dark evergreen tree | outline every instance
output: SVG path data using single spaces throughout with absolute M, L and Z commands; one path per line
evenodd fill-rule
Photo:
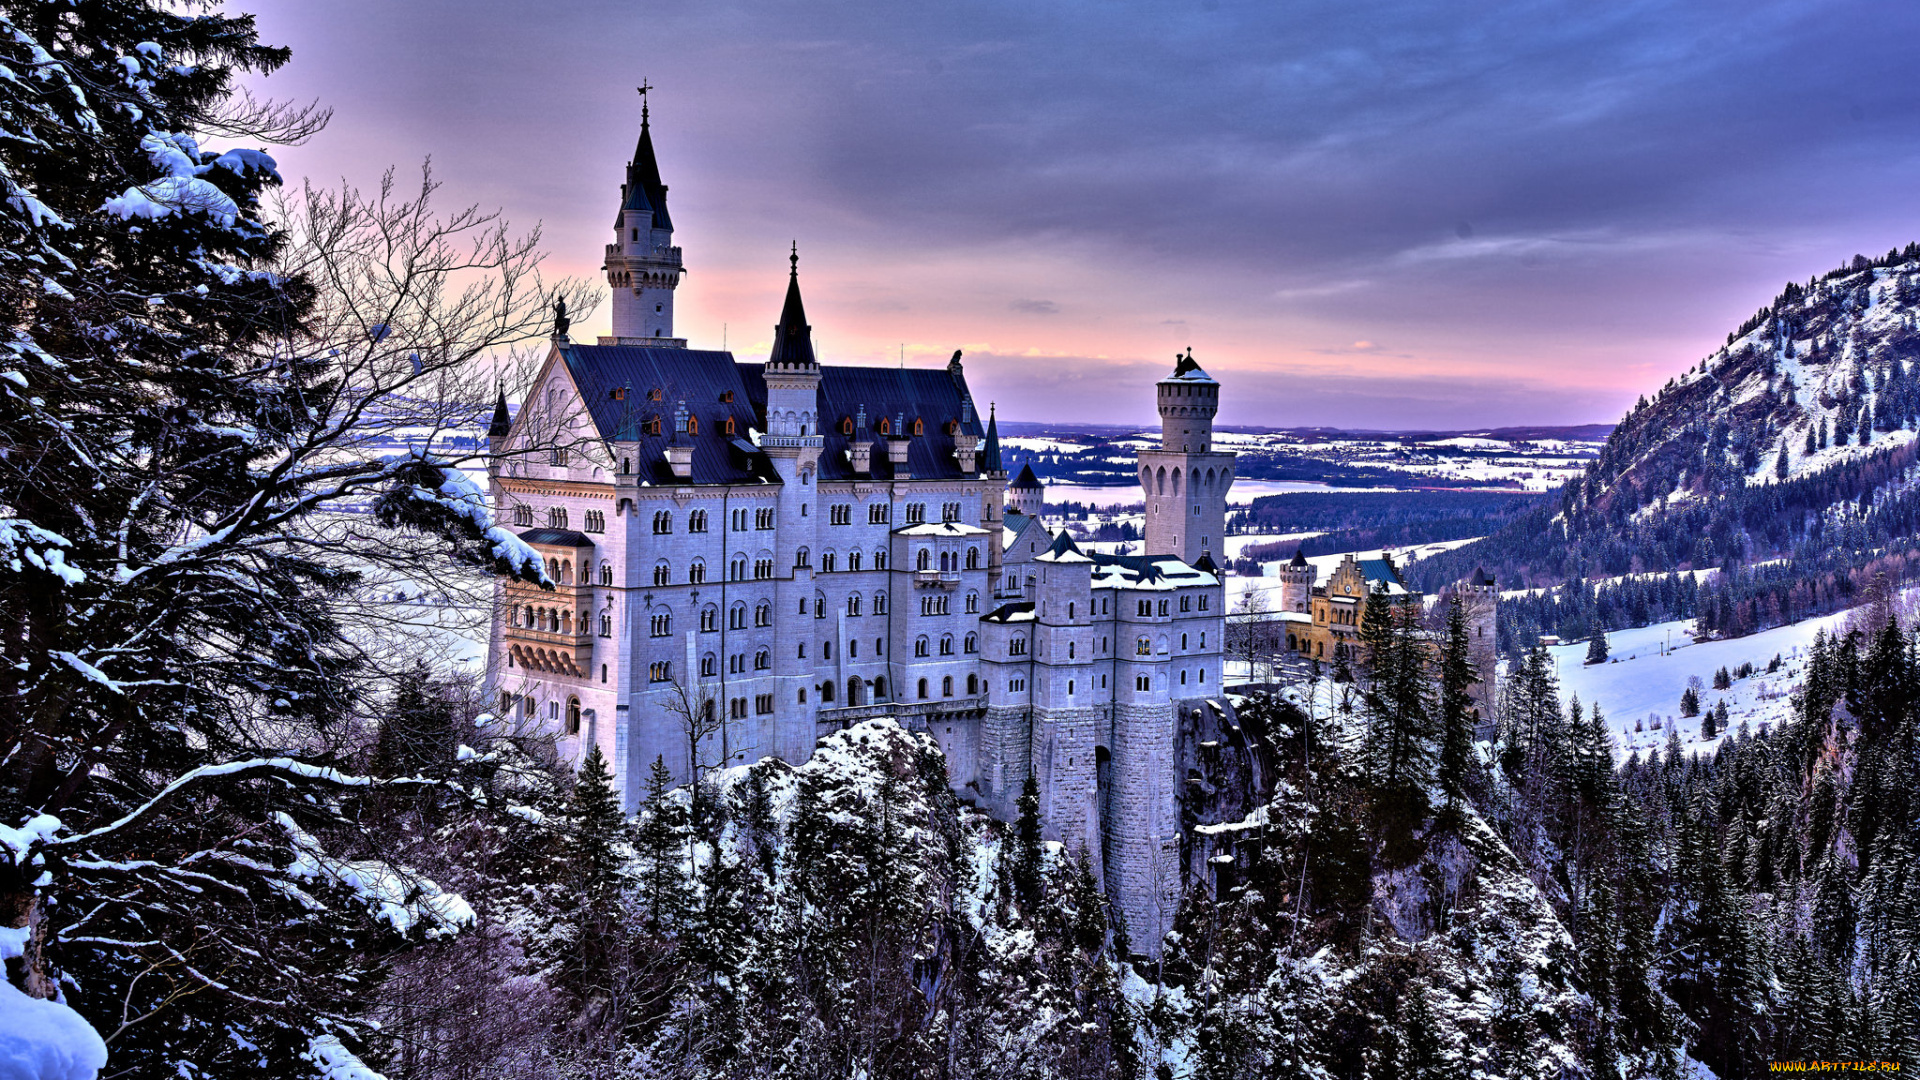
M 1476 714 L 1469 691 L 1480 676 L 1473 664 L 1469 631 L 1463 601 L 1456 595 L 1450 600 L 1439 662 L 1438 706 L 1440 734 L 1437 780 L 1450 803 L 1457 806 L 1469 792 L 1475 768 L 1473 740 Z
M 1604 663 L 1608 659 L 1609 653 L 1606 633 L 1602 631 L 1596 631 L 1589 640 L 1589 644 L 1585 659 L 1585 663 L 1589 665 Z

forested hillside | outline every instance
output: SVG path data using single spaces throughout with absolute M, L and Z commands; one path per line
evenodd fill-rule
M 1920 328 L 1920 244 L 1874 259 L 1860 258 L 1804 285 L 1793 284 L 1729 337 L 1728 344 L 1628 412 L 1582 478 L 1483 541 L 1424 561 L 1414 572 L 1431 588 L 1485 563 L 1508 588 L 1681 570 L 1720 569 L 1698 608 L 1708 632 L 1742 633 L 1844 604 L 1879 572 L 1903 581 L 1920 522 L 1920 496 L 1914 492 L 1916 414 L 1920 412 Z M 1612 604 L 1569 596 L 1569 608 L 1587 611 L 1634 611 L 1635 601 Z M 1631 615 L 1613 615 L 1609 626 L 1634 625 Z
M 1144 962 L 1077 853 L 1040 841 L 1035 791 L 1014 823 L 994 822 L 952 794 L 934 742 L 882 719 L 833 735 L 799 768 L 772 761 L 712 773 L 692 792 L 657 777 L 638 822 L 622 821 L 597 755 L 577 779 L 541 767 L 511 738 L 454 759 L 438 741 L 426 753 L 468 786 L 523 800 L 526 810 L 498 825 L 445 798 L 388 803 L 395 853 L 463 891 L 480 915 L 474 929 L 405 956 L 374 999 L 380 1026 L 363 1046 L 393 1076 L 901 1077 L 1466 1078 L 1676 1077 L 1764 1075 L 1767 1060 L 1915 1060 L 1920 1048 L 1920 880 L 1913 849 L 1920 655 L 1902 627 L 1817 645 L 1802 710 L 1779 730 L 1739 731 L 1711 758 L 1667 752 L 1615 763 L 1604 717 L 1558 695 L 1546 656 L 1534 652 L 1509 684 L 1495 740 L 1475 750 L 1463 691 L 1464 623 L 1436 668 L 1423 661 L 1420 628 L 1387 617 L 1371 636 L 1385 658 L 1365 680 L 1249 697 L 1204 740 L 1185 804 L 1193 877 L 1160 964 Z M 389 745 L 420 746 L 404 709 L 382 721 Z

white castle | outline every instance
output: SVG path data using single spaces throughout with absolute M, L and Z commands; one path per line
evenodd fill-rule
M 1009 487 L 994 419 L 981 423 L 957 352 L 944 370 L 821 365 L 815 354 L 793 255 L 785 300 L 767 361 L 754 364 L 674 338 L 673 299 L 682 269 L 645 114 L 606 257 L 614 333 L 590 345 L 571 341 L 560 318 L 549 354 L 517 416 L 500 399 L 490 433 L 494 505 L 546 559 L 557 589 L 499 584 L 487 677 L 503 711 L 549 727 L 572 759 L 599 745 L 631 812 L 656 758 L 684 782 L 697 770 L 769 757 L 805 761 L 821 735 L 881 715 L 931 735 L 944 751 L 955 790 L 1007 818 L 1030 770 L 1037 777 L 1045 837 L 1085 849 L 1140 946 L 1155 951 L 1181 894 L 1177 751 L 1182 714 L 1220 696 L 1225 604 L 1217 565 L 1235 456 L 1211 449 L 1219 386 L 1187 354 L 1157 387 L 1162 446 L 1138 455 L 1147 508 L 1145 555 L 1087 554 L 1040 522 L 1042 491 L 1029 468 Z

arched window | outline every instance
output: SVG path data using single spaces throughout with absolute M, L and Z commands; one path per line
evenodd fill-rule
M 969 592 L 965 599 L 965 613 L 972 614 L 978 613 L 979 599 L 978 594 L 974 592 Z
M 755 670 L 760 671 L 768 670 L 770 667 L 770 652 L 765 648 L 761 648 L 755 653 L 753 665 Z
M 953 654 L 953 638 L 951 634 L 945 634 L 941 636 L 939 643 L 939 654 L 945 656 Z
M 850 616 L 857 616 L 861 615 L 862 600 L 861 595 L 857 593 L 849 594 L 847 602 L 847 614 Z
M 601 561 L 599 569 L 600 584 L 603 586 L 612 586 L 614 583 L 614 573 L 612 563 L 605 561 Z
M 1009 642 L 1009 655 L 1017 656 L 1026 655 L 1027 651 L 1027 643 L 1025 637 L 1016 635 Z
M 873 684 L 874 690 L 874 696 L 876 700 L 884 700 L 887 694 L 886 683 L 886 678 L 883 676 L 875 679 Z
M 717 675 L 717 657 L 713 654 L 709 653 L 702 656 L 700 663 L 700 676 L 705 677 L 713 677 Z
M 969 547 L 966 554 L 966 569 L 971 570 L 978 569 L 980 564 L 979 559 L 979 549 L 976 547 Z
M 559 559 L 550 557 L 547 561 L 547 571 L 548 575 L 554 582 L 559 583 L 561 579 Z
M 671 635 L 671 614 L 663 611 L 652 615 L 650 621 L 652 637 L 666 637 Z
M 970 632 L 965 635 L 963 642 L 963 651 L 967 654 L 973 654 L 977 652 L 977 635 Z
M 566 734 L 575 735 L 580 732 L 581 724 L 581 706 L 578 698 L 569 696 L 566 706 Z
M 522 504 L 514 507 L 514 524 L 518 527 L 531 527 L 534 523 L 534 511 L 532 507 Z
M 568 526 L 567 510 L 560 507 L 553 507 L 548 510 L 548 528 L 565 530 Z
M 876 592 L 873 597 L 873 613 L 876 615 L 882 615 L 887 613 L 887 598 L 885 592 Z
M 914 656 L 919 657 L 925 657 L 929 655 L 930 643 L 928 637 L 921 636 L 916 639 Z
M 670 566 L 663 560 L 655 564 L 652 579 L 654 586 L 665 586 L 671 584 Z
M 718 611 L 716 606 L 708 605 L 700 611 L 699 629 L 704 632 L 718 631 Z
M 743 554 L 736 554 L 731 561 L 729 571 L 729 580 L 740 581 L 746 580 L 747 572 L 747 557 Z
M 887 553 L 885 549 L 877 549 L 874 555 L 874 560 L 873 564 L 875 570 L 883 570 L 887 569 Z
M 821 567 L 821 571 L 825 573 L 831 573 L 835 571 L 836 565 L 836 560 L 834 552 L 824 552 L 822 556 Z
M 950 675 L 942 678 L 942 697 L 953 697 L 953 679 Z
M 653 520 L 653 533 L 659 535 L 670 534 L 672 530 L 672 512 L 665 510 L 656 511 Z
M 848 570 L 851 572 L 862 570 L 862 554 L 859 550 L 849 551 L 847 558 L 848 564 Z
M 923 700 L 928 698 L 928 680 L 924 678 L 918 679 L 918 697 Z
M 692 584 L 700 584 L 706 582 L 706 567 L 703 559 L 696 558 L 689 566 L 688 581 Z
M 978 676 L 970 673 L 967 677 L 966 691 L 967 695 L 972 696 L 978 693 Z
M 846 702 L 850 706 L 855 706 L 863 704 L 862 696 L 863 682 L 857 677 L 849 677 L 847 684 Z
M 830 681 L 820 685 L 821 702 L 825 703 L 832 703 L 834 700 L 834 684 Z
M 688 533 L 707 533 L 707 511 L 703 509 L 696 509 L 690 512 L 688 520 Z
M 806 567 L 810 566 L 810 553 L 807 547 L 802 546 L 797 549 L 795 555 L 795 567 Z
M 604 638 L 611 638 L 613 631 L 613 621 L 611 615 L 603 613 L 600 617 L 600 636 Z
M 917 569 L 920 571 L 926 571 L 930 569 L 932 564 L 931 559 L 931 550 L 923 548 L 917 553 Z
M 742 629 L 746 628 L 747 608 L 744 602 L 736 602 L 729 610 L 728 629 Z

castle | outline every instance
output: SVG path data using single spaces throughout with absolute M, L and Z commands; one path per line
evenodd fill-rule
M 1187 353 L 1156 387 L 1162 444 L 1138 455 L 1147 512 L 1145 555 L 1090 554 L 1040 523 L 1042 489 L 1028 469 L 1008 485 L 994 417 L 980 419 L 958 352 L 942 370 L 823 365 L 816 355 L 792 252 L 785 298 L 767 360 L 747 363 L 674 337 L 673 298 L 683 270 L 645 112 L 605 258 L 614 333 L 591 344 L 573 342 L 561 317 L 548 354 L 517 415 L 500 398 L 489 434 L 494 506 L 546 560 L 556 589 L 499 583 L 487 677 L 502 711 L 551 730 L 569 758 L 601 746 L 629 812 L 656 758 L 684 782 L 700 770 L 772 757 L 805 761 L 822 734 L 881 715 L 931 735 L 945 752 L 954 789 L 1007 818 L 1030 771 L 1038 780 L 1044 836 L 1093 855 L 1095 869 L 1141 947 L 1156 950 L 1182 892 L 1176 750 L 1181 716 L 1220 696 L 1224 615 L 1222 536 L 1235 455 L 1211 449 L 1220 386 Z

